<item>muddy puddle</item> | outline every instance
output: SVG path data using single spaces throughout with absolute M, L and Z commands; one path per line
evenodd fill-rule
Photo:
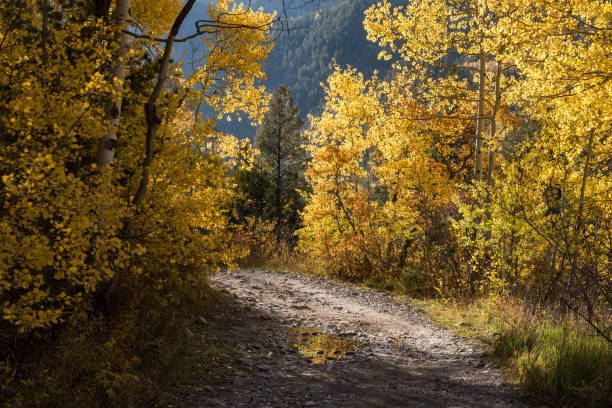
M 346 338 L 336 335 L 324 333 L 320 329 L 312 328 L 297 328 L 285 328 L 281 330 L 286 334 L 286 343 L 297 349 L 303 356 L 309 359 L 315 364 L 323 364 L 350 357 L 363 344 L 358 339 Z

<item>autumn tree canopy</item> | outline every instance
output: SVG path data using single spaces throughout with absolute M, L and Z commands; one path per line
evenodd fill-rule
M 307 171 L 312 191 L 303 214 L 305 226 L 298 232 L 304 252 L 313 253 L 323 267 L 350 278 L 404 280 L 414 291 L 464 296 L 490 292 L 511 293 L 559 305 L 563 309 L 572 311 L 601 336 L 611 340 L 609 313 L 611 304 L 610 223 L 610 104 L 610 25 L 612 9 L 609 2 L 577 0 L 563 3 L 510 1 L 496 2 L 419 0 L 394 8 L 387 0 L 372 6 L 365 14 L 364 25 L 369 39 L 381 45 L 380 59 L 394 59 L 394 74 L 368 79 L 354 69 L 337 67 L 326 83 L 326 101 L 322 114 L 309 118 L 313 160 Z
M 214 120 L 194 113 L 202 101 L 215 108 L 220 116 L 244 111 L 255 122 L 260 119 L 267 96 L 257 81 L 263 77 L 261 66 L 272 45 L 270 29 L 275 17 L 229 0 L 217 1 L 199 18 L 194 36 L 202 45 L 197 60 L 201 62 L 189 76 L 184 74 L 180 64 L 171 62 L 173 46 L 183 21 L 195 2 L 120 0 L 114 2 L 38 1 L 3 1 L 0 16 L 0 58 L 4 68 L 0 74 L 0 133 L 1 137 L 0 294 L 3 326 L 25 332 L 87 313 L 92 297 L 101 291 L 108 297 L 121 281 L 139 279 L 149 282 L 184 282 L 216 269 L 218 264 L 232 264 L 241 251 L 224 238 L 233 229 L 228 214 L 232 191 L 223 160 L 213 152 L 202 154 L 193 146 L 212 139 L 221 144 L 223 137 L 214 130 Z

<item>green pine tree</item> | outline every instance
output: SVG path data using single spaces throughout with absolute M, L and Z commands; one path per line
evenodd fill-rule
M 276 224 L 277 239 L 289 239 L 299 223 L 299 211 L 303 210 L 304 203 L 300 191 L 306 188 L 306 183 L 304 177 L 304 171 L 308 157 L 305 147 L 306 141 L 305 137 L 301 131 L 304 122 L 300 116 L 298 107 L 294 105 L 293 95 L 287 86 L 280 85 L 273 93 L 269 109 L 256 133 L 255 142 L 258 153 L 255 159 L 257 166 L 266 180 L 268 188 L 264 195 L 266 211 L 264 215 Z

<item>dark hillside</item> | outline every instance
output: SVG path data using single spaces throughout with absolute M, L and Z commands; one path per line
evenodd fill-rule
M 316 113 L 323 100 L 323 91 L 320 83 L 325 81 L 330 72 L 330 65 L 333 59 L 341 66 L 351 65 L 368 77 L 376 69 L 383 73 L 389 69 L 390 63 L 377 60 L 379 50 L 378 46 L 367 41 L 362 23 L 364 11 L 373 4 L 375 0 L 342 0 L 333 5 L 325 6 L 323 1 L 321 7 L 308 6 L 316 10 L 290 20 L 290 31 L 279 36 L 266 63 L 266 71 L 268 75 L 266 86 L 271 93 L 279 84 L 287 85 L 292 91 L 303 116 L 309 113 Z M 254 131 L 246 122 L 220 122 L 219 127 L 223 130 L 234 134 L 240 138 L 252 138 Z M 253 2 L 265 6 L 269 2 L 280 4 L 280 0 Z
M 331 7 L 323 8 L 314 16 L 310 14 L 293 20 L 293 27 L 309 27 L 305 29 L 295 29 L 278 40 L 266 64 L 267 73 L 269 77 L 268 86 L 272 88 L 281 83 L 289 85 L 296 97 L 296 101 L 302 112 L 313 113 L 318 109 L 324 96 L 320 83 L 325 81 L 330 72 L 330 64 L 333 58 L 341 66 L 351 65 L 368 77 L 374 70 L 385 71 L 390 67 L 389 63 L 380 61 L 376 58 L 380 50 L 378 46 L 368 41 L 362 23 L 364 11 L 375 1 L 371 0 L 343 0 Z

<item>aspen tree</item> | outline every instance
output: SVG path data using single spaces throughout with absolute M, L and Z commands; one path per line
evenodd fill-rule
M 188 38 L 197 38 L 206 45 L 201 57 L 205 60 L 185 82 L 185 86 L 192 87 L 201 86 L 200 95 L 194 98 L 192 91 L 185 94 L 189 104 L 196 101 L 196 112 L 204 99 L 210 106 L 218 110 L 220 116 L 242 110 L 255 120 L 259 120 L 263 111 L 260 103 L 251 103 L 265 100 L 264 87 L 255 87 L 255 80 L 264 77 L 260 66 L 272 46 L 269 29 L 276 20 L 274 16 L 237 4 L 232 0 L 224 0 L 210 6 L 207 19 L 201 19 L 196 22 L 196 32 Z M 154 40 L 164 44 L 156 80 L 153 89 L 144 105 L 144 109 L 147 128 L 145 150 L 140 180 L 131 201 L 135 210 L 142 205 L 148 188 L 157 132 L 162 122 L 158 112 L 158 100 L 169 78 L 170 72 L 170 59 L 175 41 L 186 41 L 177 37 L 181 26 L 195 4 L 195 0 L 188 0 L 179 11 L 166 38 Z M 134 220 L 127 220 L 124 225 L 123 236 L 130 236 Z M 205 135 L 196 136 L 195 129 L 199 118 L 194 118 L 192 134 L 195 143 L 200 143 Z M 242 64 L 238 66 L 234 65 L 237 58 L 243 58 Z
M 610 196 L 612 185 L 608 168 L 611 156 L 612 113 L 610 101 L 612 97 L 612 54 L 611 39 L 612 5 L 607 1 L 571 0 L 563 2 L 509 0 L 491 4 L 493 11 L 499 18 L 488 34 L 493 37 L 506 39 L 505 58 L 515 63 L 521 79 L 508 97 L 542 127 L 531 140 L 524 140 L 522 156 L 506 166 L 508 177 L 503 186 L 515 195 L 513 207 L 521 210 L 510 212 L 514 221 L 544 239 L 549 249 L 540 247 L 540 252 L 548 251 L 553 254 L 546 277 L 549 283 L 546 296 L 552 295 L 586 322 L 600 335 L 611 341 L 609 323 L 599 310 L 612 306 L 609 252 L 611 224 Z M 531 285 L 543 278 L 533 270 L 525 275 Z M 538 257 L 525 247 L 523 255 L 526 259 Z M 544 215 L 538 203 L 547 202 Z
M 165 47 L 161 59 L 156 81 L 148 100 L 144 106 L 147 130 L 146 133 L 146 149 L 142 167 L 142 176 L 136 193 L 133 199 L 133 203 L 137 206 L 141 204 L 145 195 L 149 180 L 149 171 L 153 158 L 153 152 L 156 133 L 161 121 L 157 113 L 157 101 L 168 78 L 170 59 L 175 39 L 184 20 L 187 16 L 195 3 L 195 0 L 188 0 L 183 6 L 170 29 L 168 36 L 165 40 Z M 127 223 L 126 233 L 129 234 L 130 227 Z
M 125 31 L 128 25 L 131 0 L 116 0 L 113 21 L 115 33 L 114 37 L 116 50 L 114 51 L 109 79 L 112 89 L 111 95 L 106 110 L 106 116 L 105 118 L 108 122 L 108 131 L 100 140 L 98 145 L 97 162 L 98 167 L 102 170 L 113 165 L 117 140 L 117 133 L 121 118 L 121 111 L 123 95 L 129 44 L 128 43 L 128 35 Z
M 192 87 L 206 76 L 211 77 L 204 100 L 222 115 L 244 110 L 255 122 L 265 110 L 266 93 L 257 81 L 263 77 L 262 64 L 271 47 L 270 25 L 276 19 L 262 11 L 248 11 L 229 0 L 211 4 L 194 37 L 202 37 L 206 57 L 192 76 L 185 76 L 178 64 L 167 63 L 164 74 L 155 78 L 156 59 L 161 55 L 159 47 L 183 4 L 176 0 L 116 2 L 115 7 L 105 0 L 82 3 L 77 1 L 10 0 L 0 5 L 0 109 L 0 314 L 8 332 L 26 332 L 55 325 L 67 319 L 82 319 L 96 306 L 92 301 L 113 278 L 122 288 L 143 285 L 152 293 L 201 282 L 204 273 L 214 273 L 220 264 L 232 266 L 245 251 L 228 238 L 236 230 L 229 213 L 233 192 L 227 169 L 217 147 L 204 154 L 195 150 L 193 144 L 215 133 L 214 119 L 201 120 L 193 133 L 194 114 L 189 111 L 198 93 Z M 131 204 L 140 180 L 146 141 L 146 119 L 142 107 L 155 89 L 158 94 L 153 100 L 157 113 L 154 156 L 147 171 L 155 182 L 147 185 L 145 200 L 136 208 Z M 124 240 L 120 229 L 127 219 L 134 222 L 133 235 Z M 102 151 L 102 162 L 98 154 L 101 140 L 114 141 L 120 133 L 120 143 Z M 127 55 L 116 39 L 127 34 Z M 127 4 L 134 6 L 127 26 Z M 121 106 L 109 110 L 109 98 Z M 117 11 L 108 19 L 108 10 Z M 219 135 L 219 145 L 226 141 Z
M 387 80 L 376 78 L 367 81 L 356 70 L 336 68 L 326 84 L 326 103 L 320 116 L 310 118 L 311 126 L 310 132 L 312 159 L 306 174 L 312 189 L 303 216 L 304 227 L 298 231 L 301 248 L 308 251 L 329 270 L 344 276 L 365 279 L 376 277 L 385 279 L 397 277 L 407 265 L 423 267 L 425 279 L 433 286 L 436 279 L 436 246 L 431 240 L 439 226 L 438 214 L 450 200 L 451 188 L 463 179 L 470 153 L 465 151 L 465 130 L 457 126 L 463 122 L 449 119 L 410 120 L 415 117 L 426 118 L 434 114 L 415 101 L 405 91 L 411 81 L 401 71 Z
M 462 121 L 469 120 L 471 115 L 476 124 L 474 139 L 474 181 L 484 180 L 482 151 L 485 144 L 484 131 L 486 122 L 490 123 L 489 151 L 495 152 L 495 124 L 500 103 L 501 99 L 509 84 L 505 74 L 512 64 L 496 66 L 503 43 L 502 39 L 490 36 L 489 27 L 494 23 L 495 17 L 486 1 L 476 0 L 465 2 L 449 2 L 441 0 L 416 0 L 408 5 L 392 9 L 388 1 L 376 4 L 366 11 L 364 25 L 369 39 L 384 47 L 378 58 L 391 59 L 393 54 L 400 58 L 395 67 L 410 74 L 414 85 L 413 97 L 424 105 L 436 109 L 438 116 L 452 118 Z M 471 106 L 473 114 L 466 117 L 464 108 L 459 115 L 458 105 Z M 487 172 L 487 179 L 492 178 L 493 167 Z M 494 165 L 493 155 L 489 154 L 489 163 Z

